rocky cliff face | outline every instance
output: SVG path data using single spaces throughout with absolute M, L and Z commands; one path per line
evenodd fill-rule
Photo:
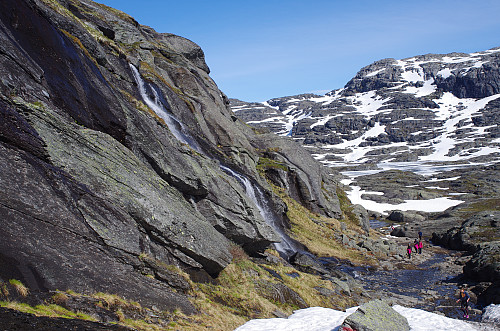
M 229 249 L 231 240 L 251 254 L 257 254 L 280 238 L 263 216 L 239 180 L 221 168 L 221 164 L 240 174 L 262 192 L 279 224 L 286 224 L 286 206 L 271 190 L 266 177 L 313 211 L 331 216 L 341 217 L 334 178 L 294 142 L 256 133 L 232 114 L 226 97 L 211 79 L 203 52 L 196 44 L 179 36 L 159 33 L 123 13 L 88 0 L 5 0 L 0 3 L 0 223 L 2 235 L 0 243 L 0 279 L 20 279 L 33 291 L 70 289 L 84 292 L 101 291 L 120 294 L 143 303 L 168 308 L 180 307 L 187 312 L 194 311 L 174 276 L 150 261 L 178 265 L 192 274 L 217 275 L 232 259 Z M 189 138 L 190 144 L 175 135 L 177 129 Z M 155 110 L 145 98 L 153 100 L 159 108 Z M 134 75 L 134 68 L 138 69 L 140 82 Z

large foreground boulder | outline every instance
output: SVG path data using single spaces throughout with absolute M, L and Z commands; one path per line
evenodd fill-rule
M 359 307 L 358 310 L 346 318 L 340 328 L 340 330 L 374 331 L 382 330 L 387 331 L 393 330 L 398 331 L 410 330 L 409 324 L 406 318 L 397 312 L 385 302 L 381 300 L 373 300 Z

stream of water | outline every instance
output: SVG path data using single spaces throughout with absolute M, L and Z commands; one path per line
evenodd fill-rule
M 250 180 L 246 177 L 225 166 L 221 165 L 220 168 L 238 180 L 243 186 L 247 195 L 257 207 L 262 217 L 280 236 L 281 240 L 279 243 L 275 243 L 275 247 L 278 252 L 288 258 L 296 252 L 298 251 L 292 240 L 281 228 L 277 223 L 276 219 L 268 205 L 263 193 L 258 186 L 253 185 Z
M 197 152 L 203 153 L 200 147 L 194 138 L 190 135 L 188 131 L 181 121 L 180 121 L 170 113 L 168 111 L 161 101 L 159 93 L 154 86 L 146 85 L 138 70 L 134 65 L 130 64 L 131 69 L 143 100 L 158 116 L 164 120 L 167 126 L 176 139 L 183 143 L 188 145 Z
M 224 165 L 220 165 L 221 170 L 228 174 L 237 180 L 243 187 L 247 196 L 256 206 L 265 222 L 273 228 L 279 235 L 281 239 L 280 243 L 275 243 L 276 250 L 287 259 L 298 250 L 291 239 L 279 225 L 264 195 L 258 186 L 254 184 L 245 176 Z M 159 93 L 155 87 L 145 83 L 136 67 L 132 64 L 130 64 L 131 69 L 143 101 L 159 116 L 163 119 L 171 132 L 179 141 L 188 145 L 201 154 L 206 155 L 193 137 L 192 137 L 183 123 L 172 115 L 161 101 Z
M 428 259 L 409 268 L 396 268 L 392 270 L 377 269 L 365 267 L 355 267 L 343 264 L 340 264 L 336 267 L 347 273 L 362 283 L 365 289 L 376 292 L 384 297 L 394 297 L 398 298 L 409 297 L 413 300 L 406 302 L 404 298 L 399 304 L 413 308 L 421 309 L 432 312 L 439 311 L 449 317 L 458 319 L 462 318 L 462 314 L 459 308 L 461 306 L 455 302 L 455 292 L 458 287 L 458 280 L 459 274 L 453 274 L 443 270 L 441 267 L 445 262 L 448 254 L 444 253 L 437 253 Z M 471 314 L 470 321 L 479 321 L 481 316 Z M 470 303 L 473 309 L 474 304 Z

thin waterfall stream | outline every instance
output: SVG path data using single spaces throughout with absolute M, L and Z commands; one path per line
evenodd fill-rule
M 243 186 L 247 195 L 257 207 L 261 215 L 266 222 L 268 224 L 280 235 L 281 241 L 274 244 L 277 251 L 288 258 L 296 252 L 298 251 L 292 240 L 280 227 L 277 223 L 276 219 L 271 210 L 267 205 L 267 201 L 258 186 L 252 184 L 252 182 L 246 177 L 225 166 L 221 165 L 221 169 L 239 181 Z
M 281 241 L 274 244 L 277 251 L 282 255 L 288 258 L 298 250 L 292 240 L 279 225 L 272 211 L 268 205 L 264 195 L 258 186 L 254 184 L 245 176 L 224 165 L 220 165 L 221 170 L 233 177 L 244 187 L 245 193 L 248 197 L 256 206 L 265 222 L 269 225 L 279 234 Z M 151 108 L 155 113 L 165 121 L 165 123 L 177 140 L 188 145 L 196 151 L 204 155 L 203 151 L 196 141 L 190 134 L 182 122 L 170 114 L 162 102 L 157 90 L 153 86 L 147 85 L 142 78 L 138 70 L 131 62 L 130 66 L 135 80 L 139 88 L 140 95 L 147 106 Z
M 145 84 L 138 70 L 134 65 L 130 63 L 133 75 L 138 86 L 142 98 L 146 105 L 152 109 L 159 117 L 163 119 L 171 132 L 179 141 L 188 145 L 196 151 L 202 153 L 202 150 L 196 141 L 188 132 L 182 122 L 169 113 L 161 101 L 157 90 L 153 87 Z M 148 92 L 147 86 L 152 94 L 152 97 Z

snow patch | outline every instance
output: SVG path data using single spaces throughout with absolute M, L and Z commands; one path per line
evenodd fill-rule
M 367 77 L 371 77 L 375 76 L 381 72 L 385 70 L 386 70 L 386 68 L 382 68 L 382 69 L 377 70 L 373 72 L 369 73 L 366 75 L 364 76 Z
M 421 97 L 426 96 L 433 93 L 437 90 L 437 86 L 433 84 L 435 79 L 432 79 L 424 81 L 424 85 L 421 87 L 409 86 L 402 92 L 404 93 L 415 94 L 416 97 Z
M 448 68 L 444 68 L 446 69 L 443 69 L 438 72 L 437 71 L 437 76 L 441 76 L 444 80 L 445 79 L 449 78 L 452 74 L 451 70 Z
M 373 194 L 376 192 L 369 192 L 362 190 L 357 186 L 351 186 L 351 191 L 347 192 L 349 198 L 353 204 L 361 204 L 365 209 L 385 214 L 390 211 L 395 210 L 407 211 L 410 210 L 430 212 L 441 212 L 449 208 L 465 202 L 460 200 L 454 200 L 444 197 L 426 200 L 407 200 L 403 203 L 399 204 L 379 203 L 371 200 L 366 200 L 361 197 L 364 194 Z
M 292 315 L 287 318 L 255 319 L 250 321 L 236 329 L 235 331 L 302 331 L 306 330 L 311 331 L 337 331 L 345 319 L 347 317 L 356 311 L 358 307 L 349 308 L 344 312 L 328 308 L 318 307 L 296 310 Z M 410 331 L 417 331 L 440 330 L 444 331 L 451 330 L 478 330 L 474 325 L 464 321 L 450 318 L 422 310 L 395 305 L 392 308 L 407 319 L 410 326 Z

